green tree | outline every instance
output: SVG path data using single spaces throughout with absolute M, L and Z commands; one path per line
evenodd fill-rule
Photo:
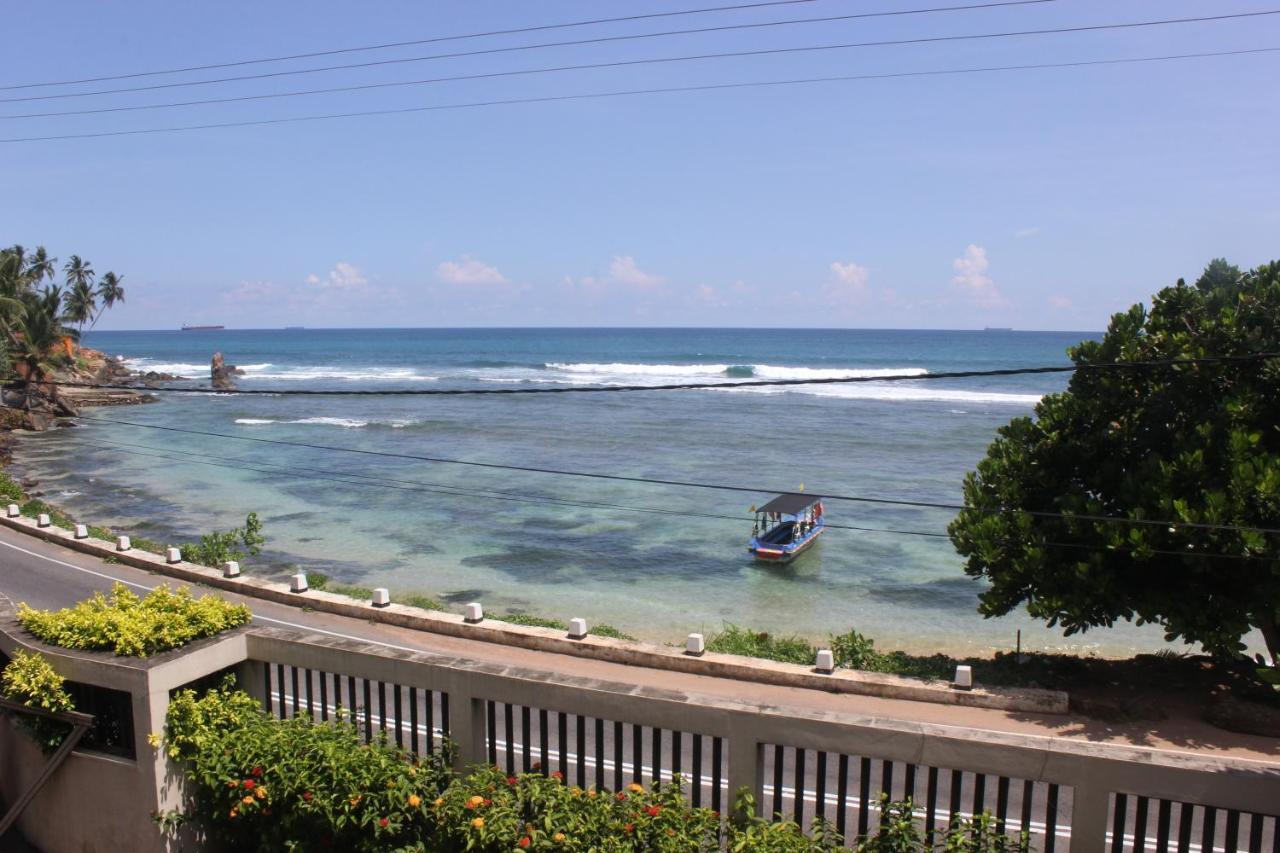
M 51 286 L 43 291 L 26 293 L 22 296 L 20 312 L 14 317 L 10 330 L 10 357 L 20 377 L 28 381 L 38 393 L 50 370 L 56 366 L 57 349 L 65 338 L 78 338 L 76 331 L 63 326 L 62 292 L 58 286 Z M 31 408 L 32 393 L 26 393 L 26 407 Z
M 76 324 L 80 335 L 83 335 L 84 324 L 95 317 L 96 301 L 96 293 L 90 284 L 85 280 L 81 280 L 70 288 L 67 292 L 63 310 L 65 320 Z
M 1218 654 L 1239 653 L 1250 629 L 1261 631 L 1274 666 L 1280 664 L 1280 537 L 1253 528 L 1280 528 L 1280 357 L 1127 369 L 1089 369 L 1091 365 L 1154 360 L 1181 360 L 1280 352 L 1280 261 L 1242 274 L 1224 261 L 1214 261 L 1194 287 L 1181 282 L 1156 294 L 1150 310 L 1139 304 L 1113 317 L 1102 341 L 1085 341 L 1067 352 L 1079 369 L 1065 392 L 1047 396 L 1037 405 L 1035 418 L 1021 417 L 1002 427 L 984 459 L 964 481 L 965 507 L 948 529 L 955 547 L 966 560 L 965 573 L 991 582 L 979 600 L 985 616 L 1005 615 L 1024 603 L 1029 614 L 1072 633 L 1125 620 L 1162 625 L 1168 638 L 1198 643 Z M 1081 514 L 1138 520 L 1172 520 L 1172 525 L 1083 520 Z M 1233 529 L 1194 527 L 1189 524 L 1230 525 Z

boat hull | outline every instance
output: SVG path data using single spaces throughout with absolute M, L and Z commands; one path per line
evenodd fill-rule
M 764 543 L 754 539 L 748 549 L 757 561 L 773 563 L 787 563 L 793 560 L 813 545 L 826 529 L 824 524 L 818 523 L 811 531 L 798 541 L 781 545 Z

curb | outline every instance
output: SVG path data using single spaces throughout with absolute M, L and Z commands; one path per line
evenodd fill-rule
M 393 603 L 382 607 L 320 590 L 292 592 L 287 582 L 269 581 L 247 575 L 226 579 L 219 570 L 186 562 L 168 563 L 163 556 L 137 550 L 118 551 L 113 543 L 91 538 L 75 539 L 73 532 L 56 527 L 41 528 L 33 518 L 0 516 L 0 523 L 13 530 L 99 558 L 111 558 L 121 563 L 179 580 L 296 607 L 461 638 L 635 666 L 804 689 L 1006 711 L 1052 714 L 1068 714 L 1068 693 L 1054 690 L 977 686 L 970 690 L 956 690 L 946 683 L 851 670 L 821 673 L 803 666 L 710 652 L 694 657 L 676 648 L 590 635 L 577 640 L 558 630 L 515 625 L 487 619 L 473 624 L 460 615 L 421 609 Z

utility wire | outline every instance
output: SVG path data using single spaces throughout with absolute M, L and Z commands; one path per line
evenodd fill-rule
M 211 455 L 107 441 L 102 442 L 130 455 L 190 465 L 199 465 L 336 483 L 361 487 L 438 494 L 450 497 L 475 497 L 541 505 L 550 504 L 590 509 L 604 508 L 637 513 L 672 515 L 743 523 L 751 517 L 691 511 L 639 507 L 601 502 L 584 502 L 545 498 L 495 497 L 484 490 L 470 491 L 460 489 L 444 491 L 419 482 L 346 473 L 339 477 L 326 474 L 310 473 L 318 469 L 272 466 L 268 468 L 259 467 L 262 463 L 244 465 L 230 464 L 231 460 Z M 823 527 L 843 531 L 949 539 L 948 533 L 850 525 L 825 521 Z M 1152 555 L 1239 560 L 1256 559 L 1249 555 L 1151 549 Z M 1095 552 L 1114 549 L 1101 549 L 1088 544 L 1045 541 L 1034 543 L 1038 546 L 1081 549 Z M 130 447 L 142 447 L 160 451 L 156 454 L 126 449 Z M 204 457 L 195 460 L 191 456 Z
M 850 49 L 939 43 L 1142 28 L 1260 17 L 1280 14 L 1278 10 L 1272 10 L 1193 17 L 987 33 L 918 37 L 912 38 L 722 52 L 616 61 L 456 76 L 417 81 L 405 85 L 598 69 L 734 58 L 819 52 Z M 384 65 L 458 58 L 497 53 L 588 44 L 749 27 L 760 27 L 766 24 L 746 24 L 713 28 L 609 37 L 472 51 L 363 63 L 219 78 L 197 81 L 111 89 L 87 92 L 0 99 L 0 103 L 28 102 L 118 94 L 308 74 Z M 1018 3 L 1033 2 L 1037 0 L 1011 0 Z M 936 10 L 914 10 L 915 14 Z M 835 19 L 808 19 L 804 22 Z M 871 15 L 900 13 L 865 13 Z
M 978 4 L 815 17 L 766 22 L 721 25 L 646 33 L 618 35 L 510 46 L 354 63 L 189 81 L 110 89 L 87 92 L 53 94 L 0 99 L 0 103 L 7 103 L 87 97 L 275 78 L 441 60 L 540 50 L 554 48 L 582 46 L 695 34 L 701 34 L 883 17 L 892 17 L 953 11 L 975 10 L 1007 6 L 1032 5 L 1057 0 L 997 0 Z
M 1135 64 L 1280 52 L 1280 47 L 1257 48 L 1141 57 L 945 69 L 869 74 L 825 76 L 765 81 L 754 81 L 607 91 L 591 93 L 502 99 L 458 103 L 277 118 L 136 129 L 24 137 L 0 138 L 0 144 L 161 134 L 216 129 L 254 127 L 334 120 L 519 105 L 527 105 L 653 95 L 735 90 L 841 82 L 850 82 L 973 74 Z
M 1239 355 L 1153 360 L 943 372 L 794 379 L 771 379 L 649 385 L 607 385 L 525 388 L 395 389 L 375 390 L 291 389 L 236 389 L 220 390 L 208 388 L 174 387 L 158 388 L 147 385 L 119 385 L 95 383 L 61 382 L 51 383 L 62 387 L 113 390 L 130 390 L 167 393 L 285 396 L 464 396 L 554 394 L 705 390 L 782 386 L 799 386 L 996 377 L 1069 373 L 1081 371 L 1127 370 L 1260 361 L 1280 357 L 1280 352 L 1260 352 Z M 18 378 L 22 384 L 45 384 Z
M 0 86 L 0 91 L 70 85 L 157 76 L 311 58 L 438 43 L 616 23 L 628 23 L 643 20 L 780 6 L 807 4 L 816 0 L 772 0 L 772 2 L 762 2 L 653 13 L 514 28 L 345 48 L 208 64 L 68 80 L 16 84 Z
M 230 434 L 115 419 L 95 415 L 81 417 L 85 421 L 106 423 L 167 432 L 333 452 L 340 452 L 373 457 L 466 466 L 492 470 L 501 470 L 574 477 L 599 480 L 759 494 L 787 493 L 786 489 L 708 483 L 595 472 L 588 472 L 520 465 L 486 462 L 275 439 L 253 436 Z M 995 514 L 1020 513 L 1041 518 L 1179 528 L 1270 534 L 1280 534 L 1280 529 L 1241 525 L 1132 518 L 1080 513 L 1068 513 L 1008 508 L 991 509 L 951 503 L 850 495 L 821 494 L 823 501 L 843 501 L 879 505 L 942 509 L 957 511 L 966 510 Z
M 0 104 L 97 96 L 253 80 L 476 56 L 657 38 L 816 23 L 826 23 L 868 18 L 925 14 L 1052 2 L 1057 0 L 1001 0 L 978 5 L 949 6 L 795 19 L 771 22 L 738 24 L 651 33 L 621 35 L 442 54 L 240 76 L 87 92 L 0 99 Z M 615 67 L 658 62 L 685 61 L 683 57 L 589 64 L 433 78 L 421 80 L 379 83 L 261 95 L 251 95 L 163 104 L 39 113 L 9 116 L 2 118 L 25 118 L 74 115 L 221 103 L 333 93 L 402 86 Z M 903 42 L 872 42 L 844 47 L 860 47 L 916 43 L 910 40 Z M 722 58 L 756 54 L 749 52 L 690 57 L 694 59 Z

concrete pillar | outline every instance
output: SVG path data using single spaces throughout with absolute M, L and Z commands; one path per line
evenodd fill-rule
M 1100 772 L 1087 773 L 1085 778 L 1075 784 L 1072 804 L 1070 853 L 1104 853 L 1107 849 L 1106 839 L 1110 802 L 1110 787 Z
M 227 561 L 222 565 L 224 578 L 235 578 L 240 576 L 241 570 L 238 561 Z
M 705 650 L 705 639 L 703 634 L 699 633 L 692 633 L 688 635 L 686 643 L 686 654 L 694 656 L 700 656 L 704 654 Z
M 180 549 L 175 547 L 168 547 L 166 553 L 166 562 L 170 564 L 175 564 L 181 562 L 182 558 Z
M 815 669 L 821 673 L 830 673 L 834 671 L 835 667 L 834 659 L 832 651 L 828 649 L 822 649 L 817 651 Z
M 6 513 L 8 517 L 14 518 L 19 517 L 21 513 L 19 505 L 15 503 L 10 503 L 7 507 Z
M 388 588 L 374 588 L 372 595 L 372 606 L 377 607 L 385 607 L 390 605 L 391 601 Z
M 465 605 L 464 614 L 465 621 L 472 623 L 478 623 L 484 619 L 483 608 L 481 604 L 477 602 L 472 602 Z
M 587 634 L 588 630 L 587 623 L 584 618 L 576 617 L 570 620 L 568 634 L 569 638 L 575 640 L 584 638 Z
M 763 799 L 764 778 L 763 765 L 763 746 L 754 728 L 745 717 L 736 717 L 731 720 L 729 734 L 727 739 L 728 757 L 727 779 L 728 785 L 728 801 L 724 806 L 725 813 L 733 816 L 735 803 L 739 793 L 744 788 L 750 792 L 754 799 L 756 816 L 762 814 L 764 806 Z
M 88 538 L 88 527 L 84 524 L 76 524 L 74 530 L 74 538 L 78 540 Z
M 132 546 L 131 545 L 130 537 L 126 535 L 121 535 L 117 537 L 116 544 L 116 550 L 122 552 L 130 550 Z
M 291 576 L 290 588 L 292 592 L 299 593 L 308 591 L 308 583 L 306 573 L 298 573 Z
M 51 526 L 51 520 L 49 515 L 45 513 L 38 514 L 37 522 L 37 526 L 41 528 L 46 528 Z

